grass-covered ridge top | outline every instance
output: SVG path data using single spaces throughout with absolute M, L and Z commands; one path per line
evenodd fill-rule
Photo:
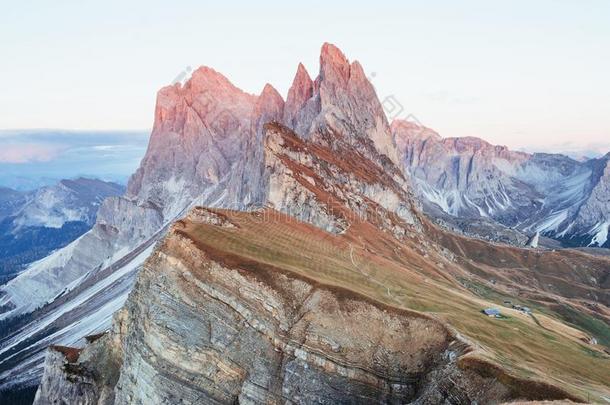
M 278 212 L 268 209 L 264 211 L 249 213 L 212 209 L 235 226 L 229 227 L 185 220 L 178 222 L 173 231 L 191 240 L 213 260 L 229 267 L 260 273 L 279 271 L 292 273 L 329 287 L 334 287 L 346 294 L 351 292 L 392 308 L 415 311 L 442 321 L 467 341 L 474 350 L 459 361 L 465 367 L 489 368 L 523 389 L 531 388 L 531 398 L 549 398 L 548 392 L 558 389 L 574 399 L 600 398 L 610 394 L 606 379 L 610 372 L 610 358 L 598 347 L 585 344 L 586 334 L 565 323 L 550 309 L 541 312 L 536 310 L 535 319 L 510 308 L 500 308 L 507 318 L 501 320 L 485 317 L 480 312 L 482 308 L 501 305 L 494 296 L 478 296 L 462 285 L 460 279 L 477 280 L 478 276 L 461 264 L 459 257 L 451 260 L 433 250 L 424 251 L 414 239 L 401 242 L 365 222 L 353 224 L 344 235 L 330 234 Z M 527 379 L 531 383 L 519 385 Z M 480 265 L 475 259 L 473 266 Z M 506 255 L 518 254 L 512 251 Z

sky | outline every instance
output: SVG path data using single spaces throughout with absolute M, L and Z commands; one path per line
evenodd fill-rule
M 341 1 L 276 2 L 204 1 L 18 1 L 0 0 L 0 129 L 53 128 L 72 130 L 149 130 L 152 125 L 156 92 L 170 83 L 188 67 L 211 66 L 247 92 L 259 93 L 268 81 L 285 96 L 300 61 L 316 76 L 320 47 L 325 41 L 338 45 L 350 60 L 360 60 L 382 100 L 398 106 L 390 116 L 412 117 L 446 137 L 475 136 L 516 149 L 539 150 L 610 150 L 610 1 L 496 1 L 377 1 L 373 2 Z M 32 154 L 44 155 L 47 151 L 31 150 Z

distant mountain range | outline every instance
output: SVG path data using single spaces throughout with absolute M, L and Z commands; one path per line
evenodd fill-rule
M 396 121 L 392 124 L 393 135 L 401 155 L 403 166 L 409 175 L 426 211 L 431 215 L 471 235 L 522 245 L 531 237 L 538 234 L 560 241 L 562 245 L 574 247 L 583 246 L 610 247 L 608 232 L 610 225 L 610 152 L 603 157 L 581 161 L 557 154 L 531 154 L 512 151 L 502 146 L 492 145 L 479 138 L 443 138 L 432 130 L 412 122 Z
M 91 179 L 80 178 L 73 180 L 63 180 L 53 186 L 47 186 L 31 192 L 22 192 L 5 188 L 0 189 L 0 281 L 5 282 L 16 275 L 27 264 L 47 256 L 50 252 L 63 247 L 88 231 L 95 222 L 97 211 L 101 203 L 105 198 L 122 194 L 125 188 L 117 184 Z

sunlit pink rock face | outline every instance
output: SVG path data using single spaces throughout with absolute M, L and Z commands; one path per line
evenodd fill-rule
M 178 209 L 180 204 L 200 194 L 203 189 L 220 183 L 233 164 L 242 157 L 242 152 L 245 142 L 252 134 L 252 122 L 258 97 L 244 92 L 234 86 L 223 76 L 210 68 L 202 67 L 194 72 L 191 79 L 183 86 L 179 84 L 163 88 L 158 94 L 154 125 L 147 153 L 140 167 L 129 183 L 128 196 L 154 202 L 163 208 L 165 216 Z
M 265 203 L 265 181 L 262 168 L 263 125 L 268 122 L 278 121 L 295 130 L 298 135 L 306 139 L 314 138 L 327 143 L 329 133 L 345 142 L 359 145 L 367 155 L 382 153 L 397 162 L 397 155 L 388 123 L 374 90 L 358 62 L 350 63 L 337 47 L 325 43 L 321 51 L 319 76 L 313 81 L 300 63 L 286 100 L 268 83 L 259 96 L 248 94 L 231 84 L 227 78 L 207 66 L 196 70 L 184 86 L 178 84 L 164 88 L 158 94 L 154 126 L 147 154 L 129 184 L 127 198 L 149 201 L 158 206 L 166 217 L 176 214 L 194 199 L 200 199 L 202 204 L 222 205 L 236 208 Z
M 314 136 L 321 130 L 345 136 L 347 141 L 354 144 L 371 141 L 378 152 L 387 156 L 394 162 L 398 163 L 398 157 L 387 119 L 373 87 L 367 78 L 359 62 L 355 61 L 351 63 L 338 48 L 326 42 L 322 48 L 320 58 L 320 73 L 313 83 L 303 66 L 299 65 L 293 84 L 289 92 L 284 117 L 284 123 L 302 137 L 307 138 Z
M 314 87 L 314 83 L 303 65 L 299 63 L 293 83 L 288 93 L 284 110 L 283 121 L 289 127 L 300 133 L 307 133 L 309 129 L 303 126 L 309 125 L 315 116 L 319 111 L 319 104 L 313 96 Z M 299 128 L 300 123 L 306 124 Z

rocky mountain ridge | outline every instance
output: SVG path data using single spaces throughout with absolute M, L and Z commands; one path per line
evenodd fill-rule
M 34 322 L 0 345 L 0 381 L 12 380 L 13 372 L 23 375 L 22 370 L 4 369 L 2 356 L 23 345 L 28 349 L 19 352 L 31 361 L 29 353 L 36 354 L 39 363 L 44 342 L 48 341 L 52 326 L 62 321 L 60 344 L 73 344 L 77 341 L 69 331 L 73 323 L 80 319 L 79 325 L 89 325 L 80 334 L 98 332 L 108 326 L 108 313 L 93 312 L 92 299 L 102 299 L 108 309 L 121 305 L 126 296 L 101 295 L 108 274 L 122 274 L 123 284 L 115 291 L 125 291 L 145 257 L 143 253 L 160 238 L 168 225 L 182 216 L 194 205 L 243 209 L 265 205 L 267 197 L 267 177 L 263 153 L 263 126 L 270 121 L 289 117 L 288 127 L 297 129 L 300 139 L 317 138 L 321 144 L 330 133 L 343 137 L 342 143 L 373 159 L 385 159 L 383 151 L 394 157 L 389 125 L 374 91 L 357 62 L 350 63 L 336 47 L 326 43 L 320 52 L 320 74 L 313 82 L 300 64 L 286 103 L 272 86 L 266 85 L 260 96 L 250 95 L 237 88 L 218 72 L 206 67 L 198 68 L 187 83 L 165 87 L 158 92 L 154 124 L 148 149 L 140 167 L 130 180 L 124 196 L 106 199 L 100 207 L 96 223 L 91 230 L 76 241 L 33 266 L 16 279 L 0 288 L 3 309 L 0 320 L 25 316 L 40 307 L 35 316 L 47 317 L 48 322 Z M 66 298 L 83 302 L 80 307 L 89 308 L 79 315 L 63 310 Z
M 460 370 L 454 360 L 468 351 L 468 347 L 436 320 L 412 312 L 397 310 L 348 290 L 323 284 L 294 273 L 261 265 L 254 271 L 228 264 L 241 259 L 216 256 L 210 248 L 204 249 L 193 235 L 193 224 L 214 224 L 219 227 L 241 227 L 240 222 L 209 220 L 222 213 L 200 211 L 176 226 L 159 250 L 147 261 L 125 309 L 116 316 L 113 330 L 72 357 L 68 348 L 51 348 L 46 361 L 45 373 L 35 404 L 45 404 L 68 398 L 89 403 L 160 403 L 180 400 L 186 403 L 281 403 L 348 402 L 355 403 L 435 403 L 443 398 L 485 400 L 500 395 L 511 398 L 511 389 L 474 371 Z M 439 386 L 434 382 L 448 377 L 455 385 Z M 177 297 L 171 300 L 157 299 L 165 296 Z
M 478 138 L 443 138 L 435 132 L 416 123 L 398 120 L 392 123 L 393 136 L 400 151 L 402 162 L 429 213 L 464 229 L 458 222 L 468 219 L 499 225 L 496 232 L 523 233 L 522 237 L 516 236 L 511 239 L 513 243 L 521 243 L 537 233 L 556 239 L 568 246 L 589 246 L 610 247 L 608 228 L 610 221 L 608 185 L 609 187 L 610 155 L 581 162 L 562 155 L 534 154 L 512 151 L 505 147 L 492 145 Z M 489 227 L 482 227 L 480 235 L 491 234 Z

